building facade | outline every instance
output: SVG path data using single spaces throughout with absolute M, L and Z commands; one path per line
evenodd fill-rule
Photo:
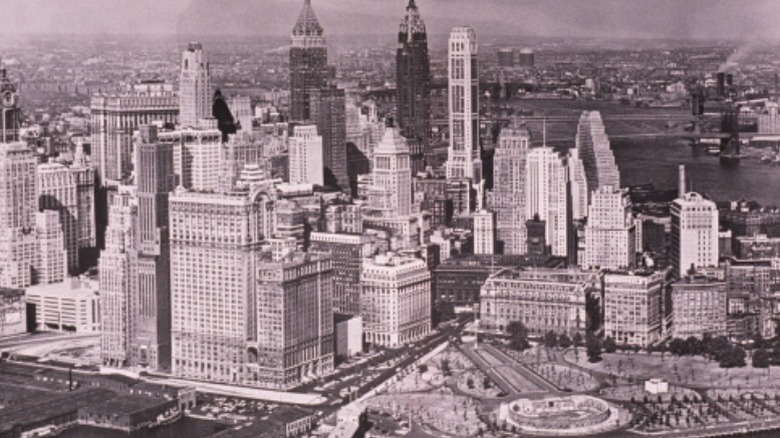
M 159 142 L 155 126 L 145 125 L 140 128 L 140 133 L 136 140 L 136 164 L 137 227 L 136 240 L 132 255 L 137 277 L 131 301 L 131 316 L 134 320 L 131 342 L 131 365 L 147 367 L 157 370 L 169 370 L 171 365 L 171 311 L 169 214 L 169 196 L 174 187 L 173 150 L 170 144 Z
M 0 143 L 0 248 L 4 248 L 0 253 L 0 287 L 23 288 L 33 284 L 32 270 L 39 250 L 35 235 L 35 213 L 38 209 L 38 202 L 36 188 L 37 161 L 31 149 L 24 143 Z
M 293 134 L 289 141 L 289 182 L 292 184 L 303 184 L 324 185 L 323 148 L 323 140 L 322 136 L 317 135 L 317 127 L 314 125 L 301 125 L 293 128 Z
M 610 148 L 610 144 L 601 115 L 598 111 L 584 111 L 580 118 L 577 130 L 576 147 L 580 159 L 582 160 L 587 181 L 588 199 L 591 199 L 593 191 L 603 186 L 608 185 L 615 187 L 620 187 L 620 174 L 612 152 Z
M 424 170 L 425 166 L 425 153 L 429 148 L 430 126 L 430 62 L 428 52 L 426 27 L 414 0 L 410 0 L 406 8 L 405 16 L 399 27 L 398 38 L 398 47 L 396 55 L 396 99 L 398 119 L 398 124 L 402 134 L 409 142 L 412 147 L 411 156 L 413 173 Z
M 665 315 L 664 306 L 664 294 L 667 286 L 665 272 L 658 271 L 654 272 L 609 272 L 604 276 L 603 283 L 604 332 L 606 337 L 610 337 L 620 344 L 639 346 L 645 348 L 662 339 Z
M 387 217 L 406 217 L 412 214 L 412 177 L 409 148 L 406 141 L 397 129 L 391 127 L 386 129 L 385 134 L 374 152 L 373 181 L 373 188 L 369 190 L 369 202 L 373 207 L 383 211 Z
M 74 277 L 68 282 L 34 286 L 27 289 L 26 294 L 26 302 L 35 307 L 35 324 L 36 330 L 45 331 L 49 330 L 82 333 L 100 333 L 102 318 L 100 314 L 100 298 L 97 281 L 87 281 Z
M 728 283 L 704 276 L 688 275 L 672 285 L 672 307 L 673 311 L 672 334 L 674 338 L 686 339 L 691 336 L 700 338 L 708 334 L 714 337 L 721 336 L 726 332 L 727 326 Z
M 571 335 L 584 332 L 587 322 L 585 307 L 587 294 L 597 289 L 597 274 L 583 271 L 540 269 L 527 270 L 515 269 L 504 269 L 488 277 L 480 293 L 480 329 L 504 331 L 511 322 L 518 321 L 523 323 L 533 335 L 542 335 L 549 331 Z
M 719 257 L 719 216 L 716 204 L 697 193 L 690 192 L 675 200 L 671 205 L 671 259 L 674 273 L 677 278 L 682 278 L 690 268 L 708 267 L 717 266 Z
M 212 117 L 212 94 L 210 82 L 210 66 L 208 57 L 201 43 L 192 41 L 182 53 L 180 70 L 179 85 L 179 124 L 183 127 L 197 127 L 200 120 Z
M 290 54 L 290 80 L 291 90 L 290 99 L 291 103 L 290 118 L 294 121 L 302 121 L 315 120 L 310 113 L 310 92 L 314 89 L 320 89 L 326 85 L 327 75 L 327 48 L 323 29 L 319 23 L 311 6 L 311 0 L 304 0 L 304 6 L 292 31 Z
M 362 271 L 361 314 L 363 319 L 365 339 L 368 343 L 390 348 L 396 348 L 418 340 L 427 335 L 431 329 L 431 275 L 424 261 L 416 258 L 388 254 L 364 261 Z
M 349 193 L 349 184 L 346 137 L 346 103 L 344 90 L 334 87 L 314 89 L 309 91 L 309 109 L 311 120 L 317 123 L 317 131 L 323 141 L 323 157 L 325 185 Z
M 475 31 L 468 27 L 458 27 L 453 29 L 450 35 L 448 46 L 449 117 L 450 139 L 446 169 L 447 178 L 469 178 L 474 186 L 479 185 L 482 180 L 482 168 L 479 129 L 479 99 L 478 48 Z
M 606 185 L 599 188 L 593 192 L 587 224 L 585 228 L 585 255 L 581 265 L 586 269 L 622 269 L 634 267 L 636 258 L 636 230 L 631 209 L 631 201 L 627 190 L 622 190 L 612 186 Z
M 494 179 L 493 200 L 490 207 L 496 214 L 496 239 L 502 248 L 504 254 L 510 254 L 521 255 L 526 253 L 526 247 L 527 233 L 525 225 L 527 219 L 526 212 L 526 162 L 531 140 L 530 132 L 526 129 L 510 127 L 502 129 L 494 158 Z
M 568 212 L 567 170 L 564 162 L 552 148 L 548 147 L 531 148 L 527 158 L 525 180 L 526 200 L 525 205 L 527 218 L 532 218 L 538 215 L 541 220 L 545 221 L 547 234 L 546 238 L 547 244 L 551 247 L 553 255 L 564 257 L 568 254 L 569 223 Z

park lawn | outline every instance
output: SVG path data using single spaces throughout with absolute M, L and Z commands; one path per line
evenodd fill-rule
M 780 387 L 780 371 L 777 366 L 770 369 L 761 369 L 753 368 L 748 360 L 748 365 L 742 368 L 723 369 L 719 367 L 718 363 L 698 356 L 677 357 L 667 354 L 662 357 L 660 353 L 606 353 L 602 355 L 602 361 L 597 363 L 590 363 L 584 351 L 581 348 L 579 354 L 575 354 L 573 350 L 566 352 L 565 359 L 584 368 L 603 373 L 612 374 L 641 381 L 652 378 L 661 378 L 671 383 L 680 385 L 713 388 L 757 388 Z

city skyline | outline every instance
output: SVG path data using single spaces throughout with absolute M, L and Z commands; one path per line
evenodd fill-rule
M 424 11 L 431 36 L 444 36 L 451 27 L 469 24 L 480 34 L 487 36 L 580 37 L 629 39 L 723 39 L 780 41 L 780 29 L 775 27 L 772 18 L 780 15 L 780 4 L 771 0 L 762 0 L 746 3 L 733 0 L 690 0 L 683 2 L 672 0 L 655 0 L 647 2 L 625 2 L 617 0 L 587 0 L 578 2 L 525 0 L 491 0 L 479 3 L 478 8 L 469 0 L 424 0 L 417 3 Z M 219 4 L 205 0 L 129 1 L 72 0 L 67 2 L 47 0 L 9 0 L 0 13 L 5 25 L 0 34 L 18 36 L 123 34 L 209 36 L 229 35 L 254 36 L 286 35 L 301 6 L 298 2 L 282 0 L 239 0 Z M 330 35 L 366 34 L 371 35 L 390 35 L 399 23 L 398 11 L 404 7 L 406 1 L 315 0 L 314 5 Z

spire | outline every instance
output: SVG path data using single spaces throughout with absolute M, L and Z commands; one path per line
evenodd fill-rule
M 322 36 L 324 32 L 323 28 L 321 27 L 311 5 L 311 0 L 304 0 L 303 8 L 294 27 L 292 32 L 294 36 Z
M 426 34 L 426 29 L 425 24 L 420 15 L 419 10 L 414 0 L 410 0 L 406 9 L 406 13 L 400 25 L 399 32 L 402 36 L 402 38 L 412 41 L 414 34 Z
M 415 3 L 415 0 L 409 0 L 408 7 L 407 5 L 407 10 L 413 9 L 417 9 L 417 7 Z

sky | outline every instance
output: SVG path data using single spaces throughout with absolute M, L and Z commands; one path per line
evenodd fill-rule
M 478 34 L 549 37 L 640 38 L 780 40 L 780 1 L 772 0 L 416 0 L 430 33 L 446 35 L 451 27 L 466 24 L 474 26 Z M 235 35 L 250 36 L 283 35 L 289 34 L 304 0 L 0 0 L 0 34 L 27 36 L 50 34 L 152 34 L 201 36 Z M 395 33 L 407 0 L 312 0 L 313 7 L 328 35 L 375 34 Z

